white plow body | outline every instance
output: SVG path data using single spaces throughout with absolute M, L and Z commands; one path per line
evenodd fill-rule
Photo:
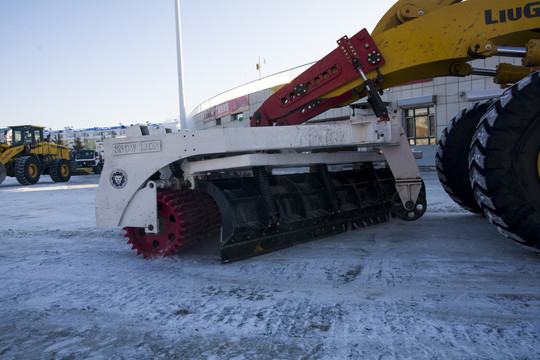
M 400 125 L 395 119 L 390 121 L 371 120 L 329 125 L 309 125 L 278 127 L 244 128 L 227 128 L 196 131 L 163 132 L 149 135 L 147 127 L 137 125 L 129 128 L 126 137 L 105 140 L 105 162 L 95 200 L 97 226 L 119 226 L 142 227 L 148 232 L 159 232 L 159 227 L 157 215 L 156 196 L 157 189 L 166 181 L 168 186 L 181 184 L 193 186 L 195 179 L 213 171 L 241 170 L 257 166 L 286 167 L 320 164 L 346 164 L 386 160 L 379 152 L 374 152 L 373 148 L 382 148 L 387 157 L 391 154 L 390 166 L 395 178 L 408 182 L 404 186 L 413 190 L 399 195 L 403 201 L 417 198 L 421 180 L 417 165 Z M 183 179 L 173 179 L 169 167 L 171 163 L 181 164 L 183 171 Z M 351 149 L 361 148 L 365 151 L 335 151 Z M 332 150 L 325 153 L 324 149 Z M 411 187 L 411 181 L 416 185 Z

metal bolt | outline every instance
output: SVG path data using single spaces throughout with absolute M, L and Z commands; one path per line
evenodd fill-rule
M 413 210 L 415 206 L 413 205 L 415 205 L 412 201 L 408 200 L 410 201 L 406 201 L 406 203 L 404 205 L 405 209 L 411 211 L 409 210 Z

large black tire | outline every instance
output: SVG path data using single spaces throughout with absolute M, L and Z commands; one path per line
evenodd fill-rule
M 61 158 L 56 158 L 52 163 L 50 169 L 50 173 L 51 179 L 55 182 L 66 182 L 70 180 L 71 176 L 71 168 L 68 160 Z
M 38 182 L 41 175 L 41 166 L 39 161 L 36 157 L 32 156 L 24 156 L 17 159 L 15 165 L 14 174 L 18 181 L 22 185 L 29 185 L 34 184 Z
M 0 162 L 0 184 L 4 181 L 7 175 L 7 170 L 4 164 Z
M 496 225 L 501 233 L 526 246 L 540 249 L 540 88 L 540 72 L 536 72 L 513 86 L 498 98 L 479 123 L 470 151 L 469 164 L 470 179 L 477 201 L 489 220 Z
M 436 168 L 440 183 L 451 199 L 463 208 L 474 213 L 482 213 L 482 210 L 476 201 L 469 177 L 469 149 L 479 121 L 488 109 L 492 101 L 487 100 L 475 104 L 463 110 L 450 121 L 441 136 L 437 149 L 436 158 Z
M 94 174 L 101 174 L 102 170 L 102 165 L 103 164 L 99 163 L 97 165 L 93 167 L 93 170 Z

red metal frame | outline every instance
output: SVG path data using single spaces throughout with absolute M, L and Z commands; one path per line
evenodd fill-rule
M 362 30 L 349 39 L 346 35 L 337 41 L 338 47 L 267 99 L 255 113 L 251 120 L 250 126 L 255 127 L 259 126 L 290 125 L 300 124 L 335 106 L 352 95 L 351 90 L 335 98 L 322 99 L 323 95 L 359 77 L 359 73 L 353 64 L 353 59 L 358 59 L 365 74 L 384 64 L 384 60 L 373 40 L 366 29 Z

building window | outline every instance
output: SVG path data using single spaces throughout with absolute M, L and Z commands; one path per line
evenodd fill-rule
M 215 119 L 215 122 L 216 126 L 220 126 L 221 124 L 221 118 L 217 118 L 219 119 Z
M 231 117 L 231 121 L 243 121 L 243 113 L 235 113 L 237 114 L 232 114 Z
M 436 144 L 435 114 L 435 107 L 429 107 L 427 108 L 421 108 L 407 109 L 405 119 L 405 128 L 410 145 L 432 145 Z

